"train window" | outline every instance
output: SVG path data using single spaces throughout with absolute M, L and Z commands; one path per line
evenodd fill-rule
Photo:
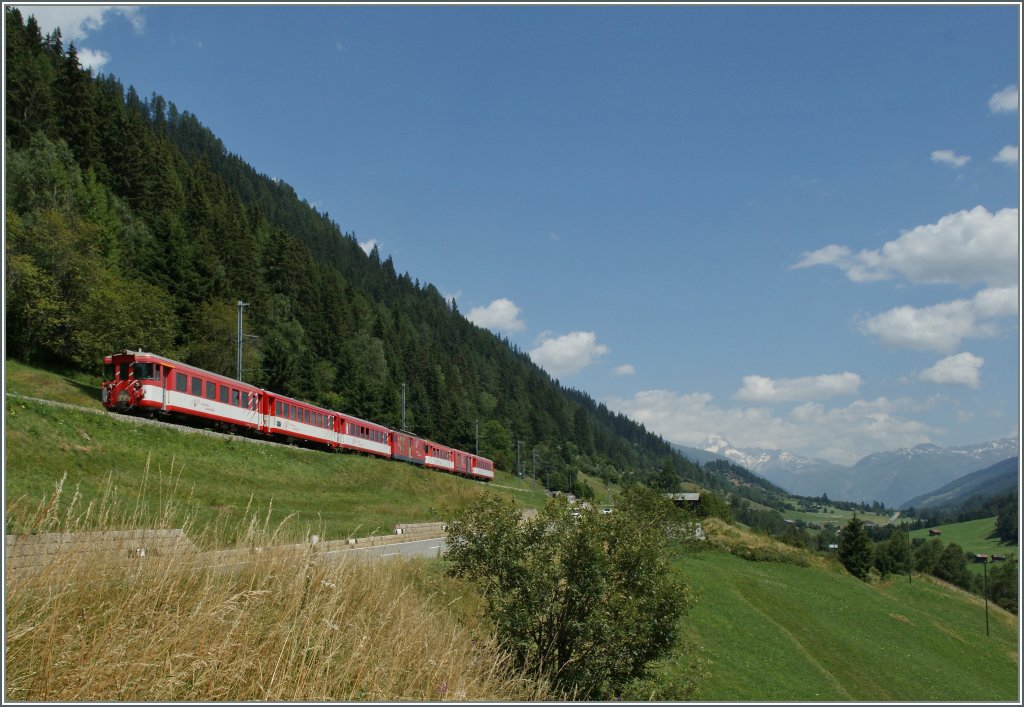
M 154 377 L 154 365 L 151 363 L 135 363 L 133 366 L 133 372 L 135 380 L 152 380 Z
M 283 403 L 282 406 L 282 416 L 287 419 L 290 415 L 289 406 L 287 403 Z
M 194 377 L 192 379 L 192 385 L 191 392 L 193 396 L 202 397 L 203 383 L 200 378 Z
M 155 367 L 155 376 L 154 376 L 157 381 L 161 381 L 161 368 L 158 364 Z
M 177 392 L 187 392 L 187 376 L 181 373 L 177 373 L 175 380 L 175 388 Z
M 206 392 L 205 396 L 207 399 L 214 400 L 216 399 L 216 384 L 212 382 L 206 382 L 206 387 L 205 385 Z
M 104 369 L 104 381 L 110 381 L 114 379 L 114 367 L 112 363 L 110 364 L 105 364 Z
M 239 406 L 240 400 L 239 391 L 235 389 L 231 389 L 231 404 L 235 406 Z
M 279 417 L 282 414 L 281 405 L 280 401 L 275 401 L 275 415 Z
M 121 381 L 127 381 L 129 376 L 129 363 L 121 363 L 120 366 L 120 377 Z
M 241 405 L 244 409 L 249 407 L 249 393 L 246 391 L 242 391 L 241 396 Z
M 229 399 L 229 388 L 225 386 L 219 386 L 219 399 L 221 403 L 228 403 Z

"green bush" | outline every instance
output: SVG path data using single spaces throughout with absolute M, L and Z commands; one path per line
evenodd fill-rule
M 613 515 L 575 509 L 560 498 L 551 500 L 540 513 L 523 522 L 514 503 L 488 494 L 449 522 L 447 555 L 452 575 L 474 581 L 484 598 L 497 635 L 518 665 L 534 675 L 547 678 L 562 694 L 575 699 L 603 699 L 621 697 L 631 683 L 639 685 L 650 678 L 649 663 L 670 653 L 676 643 L 679 619 L 684 615 L 690 597 L 687 587 L 671 575 L 668 554 L 669 538 L 682 534 L 670 528 L 686 518 L 672 504 L 647 488 L 637 486 L 624 493 Z

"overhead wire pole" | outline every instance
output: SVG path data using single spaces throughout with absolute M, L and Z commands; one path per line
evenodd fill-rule
M 239 300 L 237 303 L 238 308 L 237 323 L 237 345 L 236 368 L 236 379 L 242 382 L 242 372 L 243 368 L 242 364 L 243 356 L 243 309 L 250 304 Z

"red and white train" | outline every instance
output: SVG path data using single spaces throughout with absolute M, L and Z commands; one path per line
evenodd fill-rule
M 494 478 L 493 462 L 481 456 L 442 445 L 372 422 L 317 406 L 154 354 L 126 351 L 104 357 L 105 372 L 101 395 L 104 406 L 113 411 L 154 416 L 158 414 L 174 419 L 198 420 L 282 442 L 299 442 L 336 451 L 349 450 L 406 462 L 483 481 L 490 481 Z

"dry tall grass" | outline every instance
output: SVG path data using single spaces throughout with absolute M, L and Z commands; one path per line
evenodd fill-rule
M 146 558 L 119 568 L 55 561 L 43 581 L 25 582 L 9 574 L 5 579 L 6 682 L 4 700 L 23 701 L 458 701 L 517 701 L 546 699 L 546 688 L 515 674 L 493 641 L 466 628 L 440 599 L 424 589 L 437 581 L 424 581 L 425 563 L 397 560 L 328 559 L 311 548 L 304 554 L 284 551 L 286 527 L 269 528 L 252 513 L 250 525 L 233 540 L 234 547 L 261 547 L 260 560 L 227 572 L 211 568 L 202 553 Z M 104 502 L 101 507 L 59 512 L 60 486 L 53 497 L 39 507 L 40 529 L 68 532 L 84 525 L 95 529 L 97 517 L 106 519 L 102 529 L 139 529 L 144 521 L 137 513 L 117 514 L 115 502 Z

